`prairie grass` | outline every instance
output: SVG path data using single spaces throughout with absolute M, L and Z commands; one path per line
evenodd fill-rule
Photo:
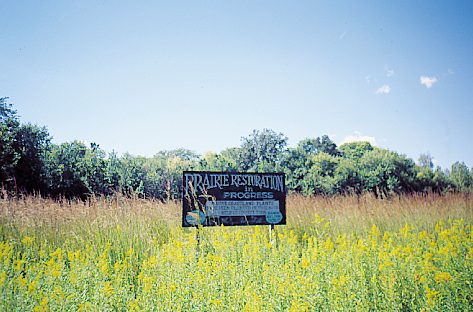
M 377 199 L 372 193 L 366 193 L 360 196 L 353 195 L 345 196 L 319 196 L 311 197 L 299 195 L 290 195 L 287 202 L 288 227 L 294 229 L 300 234 L 310 230 L 313 226 L 311 222 L 315 214 L 331 222 L 330 234 L 336 237 L 344 233 L 360 235 L 366 234 L 374 223 L 381 232 L 388 231 L 395 231 L 405 226 L 406 222 L 417 231 L 433 231 L 440 220 L 445 223 L 449 220 L 458 220 L 462 218 L 470 225 L 473 221 L 473 199 L 471 193 L 448 193 L 441 195 L 435 193 L 398 196 L 393 196 L 387 199 Z
M 40 242 L 47 241 L 49 245 L 56 247 L 83 248 L 87 245 L 92 247 L 104 245 L 108 243 L 113 244 L 122 252 L 132 247 L 141 253 L 146 252 L 156 242 L 167 242 L 171 229 L 179 226 L 181 207 L 177 201 L 164 202 L 151 199 L 129 198 L 118 195 L 114 197 L 104 198 L 91 197 L 87 202 L 76 200 L 64 200 L 56 201 L 39 197 L 28 196 L 20 198 L 12 198 L 2 199 L 0 203 L 0 211 L 1 225 L 4 230 L 8 229 L 12 240 L 17 241 L 25 236 L 34 237 Z
M 0 199 L 0 310 L 13 311 L 328 311 L 473 311 L 473 235 L 472 231 L 473 205 L 469 193 L 451 193 L 442 195 L 433 194 L 395 197 L 379 200 L 367 193 L 361 196 L 315 197 L 289 195 L 287 201 L 287 225 L 276 226 L 277 244 L 270 240 L 268 226 L 201 228 L 201 246 L 196 249 L 195 228 L 181 229 L 181 204 L 177 201 L 162 202 L 153 200 L 117 196 L 109 198 L 92 198 L 88 201 L 55 201 L 32 196 Z

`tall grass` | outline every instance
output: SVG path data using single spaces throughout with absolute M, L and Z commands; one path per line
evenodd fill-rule
M 66 245 L 72 248 L 84 248 L 87 244 L 91 246 L 101 246 L 107 243 L 112 244 L 121 251 L 128 250 L 131 246 L 142 254 L 151 252 L 156 242 L 163 243 L 168 242 L 171 232 L 180 227 L 182 208 L 180 201 L 162 201 L 151 199 L 131 198 L 118 195 L 111 197 L 92 197 L 87 201 L 65 199 L 57 201 L 36 196 L 27 196 L 16 198 L 3 197 L 0 201 L 0 225 L 8 239 L 19 241 L 25 236 L 35 237 L 38 242 L 48 241 L 51 246 L 58 247 Z M 450 220 L 458 220 L 462 218 L 468 224 L 473 224 L 473 202 L 470 193 L 427 194 L 392 197 L 388 199 L 377 199 L 370 192 L 359 196 L 304 196 L 296 194 L 289 195 L 287 199 L 287 225 L 276 226 L 276 232 L 286 229 L 293 230 L 300 237 L 315 229 L 314 219 L 316 215 L 330 223 L 330 227 L 326 228 L 327 234 L 336 237 L 345 233 L 363 237 L 375 223 L 382 234 L 386 231 L 396 231 L 407 223 L 417 231 L 432 232 L 439 221 L 446 223 Z M 209 227 L 204 231 L 212 231 Z M 195 229 L 185 229 L 190 232 Z
M 396 231 L 407 223 L 417 231 L 433 231 L 438 221 L 458 220 L 462 218 L 470 225 L 473 221 L 473 198 L 471 193 L 448 193 L 441 195 L 436 193 L 393 196 L 387 199 L 379 199 L 369 192 L 359 196 L 354 195 L 344 196 L 320 196 L 310 197 L 299 195 L 289 195 L 287 203 L 288 227 L 294 229 L 299 233 L 303 233 L 313 228 L 313 220 L 315 213 L 331 222 L 330 233 L 336 237 L 340 234 L 352 232 L 357 235 L 365 234 L 375 223 L 381 232 L 388 231 Z
M 473 310 L 473 239 L 472 235 L 473 205 L 470 195 L 465 193 L 451 193 L 443 195 L 429 194 L 376 199 L 368 193 L 362 196 L 310 197 L 291 195 L 287 197 L 287 225 L 276 226 L 278 244 L 271 244 L 267 227 L 214 227 L 201 230 L 201 247 L 197 249 L 193 228 L 181 229 L 181 204 L 177 201 L 165 202 L 117 196 L 108 198 L 91 198 L 88 202 L 63 200 L 57 201 L 31 196 L 0 199 L 0 311 L 126 311 L 131 310 L 162 311 L 432 311 Z
M 166 202 L 151 199 L 129 198 L 118 195 L 114 197 L 104 198 L 91 197 L 87 202 L 76 200 L 62 200 L 56 201 L 39 197 L 28 196 L 19 198 L 5 198 L 0 200 L 0 225 L 3 230 L 4 239 L 7 234 L 12 241 L 16 242 L 21 240 L 24 236 L 35 237 L 39 243 L 46 241 L 53 248 L 67 246 L 74 249 L 87 247 L 98 248 L 106 244 L 111 244 L 123 255 L 131 246 L 141 253 L 149 253 L 151 247 L 157 242 L 162 243 L 167 242 L 172 229 L 178 227 L 181 208 L 179 203 L 174 201 Z

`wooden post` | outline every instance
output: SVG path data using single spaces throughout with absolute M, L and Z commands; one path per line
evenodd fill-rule
M 272 246 L 278 247 L 277 232 L 276 234 L 274 224 L 271 224 L 269 228 L 269 235 L 270 241 Z M 274 242 L 273 239 L 273 235 L 274 237 Z
M 197 224 L 196 229 L 195 238 L 197 243 L 196 246 L 196 257 L 197 261 L 199 260 L 201 248 L 200 247 L 200 243 L 201 239 L 200 234 L 200 229 L 198 225 Z

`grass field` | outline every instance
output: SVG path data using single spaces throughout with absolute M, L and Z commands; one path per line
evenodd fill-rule
M 396 197 L 380 200 L 368 194 L 361 196 L 317 197 L 287 196 L 287 225 L 277 226 L 270 242 L 268 226 L 203 228 L 200 232 L 201 246 L 196 248 L 195 229 L 180 228 L 181 204 L 175 201 L 167 202 L 119 197 L 109 198 L 91 198 L 88 202 L 70 201 L 54 201 L 30 196 L 18 199 L 0 199 L 0 310 L 9 311 L 473 311 L 473 201 L 469 194 L 452 193 L 441 196 L 434 194 Z

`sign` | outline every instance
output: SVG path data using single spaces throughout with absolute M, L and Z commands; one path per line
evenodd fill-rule
M 183 204 L 182 227 L 188 227 L 200 225 L 205 226 L 217 226 L 222 224 L 226 226 L 286 224 L 286 216 L 285 197 L 286 193 L 284 173 L 249 173 L 227 172 L 183 171 Z

